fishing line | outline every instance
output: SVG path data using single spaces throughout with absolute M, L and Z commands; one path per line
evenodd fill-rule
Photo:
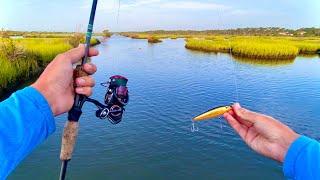
M 233 74 L 232 73 L 233 79 L 233 83 L 235 88 L 234 97 L 236 102 L 239 102 L 239 90 L 237 77 L 237 73 L 238 67 L 237 69 L 237 64 L 232 58 L 232 49 L 231 36 L 230 32 L 232 32 L 227 28 L 225 23 L 223 23 L 222 18 L 222 14 L 227 14 L 226 11 L 226 9 L 219 9 L 218 12 L 218 26 L 220 26 L 222 27 L 222 31 L 227 31 L 227 34 L 226 32 L 227 37 L 224 37 L 228 44 L 228 52 L 233 65 L 233 70 L 232 68 Z M 235 102 L 231 102 L 229 103 L 233 103 Z
M 235 60 L 231 59 L 232 63 L 233 63 L 233 78 L 235 89 L 235 98 L 236 102 L 239 102 L 239 90 L 237 76 L 238 76 L 237 71 L 238 67 L 237 69 L 237 62 L 236 64 Z M 229 53 L 231 58 L 232 58 L 232 49 L 231 44 L 229 39 L 228 37 L 229 49 Z
M 228 43 L 228 47 L 229 55 L 233 65 L 233 80 L 235 89 L 235 93 L 234 97 L 236 102 L 238 102 L 239 102 L 239 91 L 237 75 L 238 75 L 237 73 L 238 67 L 237 69 L 237 64 L 233 58 L 232 60 L 232 51 L 231 34 L 231 30 L 226 27 L 226 24 L 223 29 L 227 31 L 227 37 L 224 38 L 226 38 Z M 223 13 L 226 14 L 226 10 L 225 9 Z M 235 102 L 231 102 L 231 103 L 235 103 Z
M 232 47 L 231 38 L 232 38 L 231 34 L 232 30 L 227 28 L 221 23 L 222 30 L 217 30 L 217 36 L 222 34 L 223 38 L 223 41 L 227 41 L 228 45 L 227 47 L 227 51 L 229 51 L 229 57 L 233 64 L 233 69 L 232 67 L 233 73 L 233 81 L 235 89 L 234 96 L 235 101 L 239 103 L 239 91 L 237 75 L 237 64 L 233 58 L 232 60 Z M 192 123 L 191 131 L 193 132 L 197 131 L 194 121 L 200 121 L 208 119 L 212 119 L 214 118 L 221 117 L 224 113 L 228 112 L 233 109 L 232 108 L 231 106 L 221 106 L 212 109 L 193 118 Z M 220 19 L 221 21 L 220 14 L 220 10 L 218 10 L 218 20 L 217 24 L 219 25 Z M 221 118 L 219 118 L 220 122 L 220 125 L 221 133 L 223 133 L 222 128 L 222 123 Z M 235 103 L 236 102 L 231 102 L 231 103 Z M 216 41 L 218 40 L 216 37 Z M 223 12 L 222 9 L 221 12 Z
M 117 18 L 117 27 L 119 25 L 119 21 L 120 11 L 121 4 L 121 0 L 118 0 L 118 5 Z

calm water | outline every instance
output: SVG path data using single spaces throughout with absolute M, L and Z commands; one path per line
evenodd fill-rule
M 92 105 L 87 104 L 84 108 L 84 112 L 80 123 L 81 129 L 74 156 L 70 164 L 68 174 L 69 179 L 206 179 L 283 179 L 281 164 L 272 161 L 256 154 L 247 147 L 224 121 L 215 120 L 198 123 L 199 132 L 190 133 L 191 117 L 214 106 L 225 105 L 235 101 L 240 101 L 244 106 L 256 111 L 263 112 L 273 116 L 288 124 L 300 133 L 320 140 L 320 116 L 320 61 L 319 57 L 309 58 L 298 57 L 294 62 L 286 62 L 282 65 L 256 65 L 241 61 L 236 61 L 224 54 L 209 54 L 189 51 L 185 49 L 183 40 L 165 40 L 162 44 L 150 45 L 144 40 L 136 40 L 120 37 L 114 37 L 97 47 L 100 51 L 100 56 L 93 59 L 99 69 L 95 76 L 96 82 L 105 82 L 110 75 L 119 74 L 128 77 L 131 97 L 123 122 L 117 125 L 112 125 L 108 122 L 96 119 L 94 115 L 95 109 Z M 56 118 L 57 130 L 45 143 L 41 145 L 28 157 L 24 161 L 9 179 L 57 179 L 60 168 L 59 156 L 61 133 L 66 116 Z M 95 98 L 102 100 L 105 88 L 97 85 L 94 94 Z

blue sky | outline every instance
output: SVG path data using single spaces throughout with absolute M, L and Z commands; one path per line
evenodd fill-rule
M 118 17 L 119 0 L 99 0 L 95 25 L 95 31 L 100 31 L 106 28 L 116 31 L 133 31 L 163 29 L 171 30 L 178 29 L 193 29 L 197 30 L 210 29 L 221 29 L 241 27 L 258 27 L 275 26 L 291 28 L 310 27 L 320 27 L 320 0 L 120 0 L 120 8 Z M 66 31 L 84 31 L 87 23 L 91 4 L 91 0 L 53 0 L 49 1 L 39 0 L 21 0 L 17 1 L 9 0 L 0 0 L 0 28 L 19 30 Z

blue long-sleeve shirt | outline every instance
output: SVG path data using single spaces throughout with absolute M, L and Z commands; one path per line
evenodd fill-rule
M 315 140 L 309 138 L 305 136 L 301 136 L 301 137 L 294 141 L 289 148 L 284 161 L 283 168 L 284 175 L 289 179 L 306 180 L 320 180 L 320 144 Z
M 4 101 L 0 103 L 0 179 L 5 179 L 8 175 L 36 146 L 42 142 L 51 134 L 55 131 L 55 126 L 54 117 L 50 107 L 43 95 L 31 86 L 16 92 Z
M 49 105 L 44 97 L 35 89 L 31 87 L 28 87 L 15 93 L 6 100 L 0 103 L 0 179 L 5 179 L 12 170 L 39 144 L 46 139 L 49 135 L 55 131 L 55 125 L 53 115 Z M 292 143 L 286 155 L 283 166 L 283 171 L 285 176 L 290 179 L 306 180 L 313 179 L 320 179 L 320 144 L 316 141 L 305 136 L 301 136 Z

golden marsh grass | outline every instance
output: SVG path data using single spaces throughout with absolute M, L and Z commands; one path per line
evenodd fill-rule
M 216 36 L 218 37 L 197 38 L 187 39 L 185 47 L 189 49 L 194 50 L 209 52 L 230 52 L 236 56 L 248 58 L 263 59 L 293 59 L 297 56 L 303 54 L 316 54 L 320 49 L 320 38 L 309 39 L 311 38 L 298 38 L 276 37 L 235 36 Z
M 9 90 L 10 90 L 20 84 L 18 83 L 24 82 L 33 76 L 39 73 L 55 56 L 68 50 L 73 47 L 68 43 L 68 38 L 22 38 L 20 39 L 0 38 L 0 95 Z M 93 38 L 91 42 L 92 45 L 95 45 L 99 43 L 98 39 Z

